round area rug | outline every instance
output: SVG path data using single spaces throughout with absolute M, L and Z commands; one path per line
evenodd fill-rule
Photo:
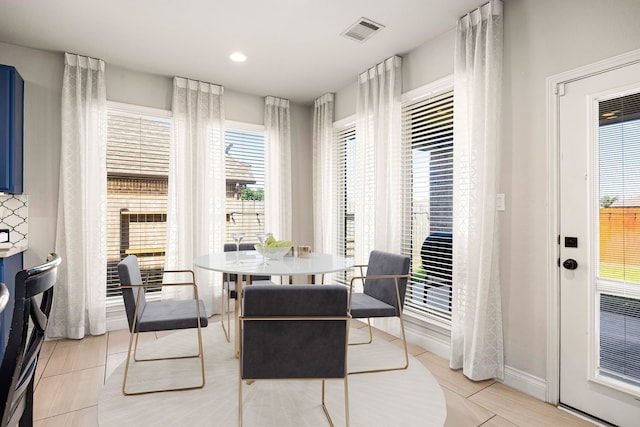
M 181 427 L 210 426 L 233 427 L 238 425 L 238 361 L 234 356 L 234 344 L 226 342 L 220 325 L 217 321 L 202 330 L 205 356 L 206 386 L 201 389 L 132 396 L 122 396 L 121 388 L 124 371 L 124 363 L 109 377 L 101 393 L 98 408 L 99 426 L 162 426 Z M 354 427 L 400 426 L 441 427 L 446 420 L 446 406 L 443 391 L 428 370 L 412 356 L 407 370 L 353 375 L 348 376 L 350 425 Z M 321 380 L 277 380 L 273 381 L 258 381 L 243 387 L 244 426 L 267 427 L 329 426 L 321 405 Z M 127 391 L 136 391 L 154 387 L 176 387 L 198 384 L 200 375 L 200 366 L 197 358 L 179 360 L 131 363 L 129 370 Z M 402 347 L 374 338 L 373 344 L 349 346 L 349 371 L 402 365 L 404 358 Z M 196 330 L 182 330 L 174 333 L 146 346 L 138 351 L 139 359 L 170 354 L 194 354 L 197 350 Z M 325 403 L 336 427 L 345 425 L 344 380 L 326 380 Z M 350 342 L 364 341 L 367 337 L 366 331 L 351 329 Z

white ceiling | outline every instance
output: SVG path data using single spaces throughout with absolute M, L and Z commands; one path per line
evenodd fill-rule
M 100 58 L 111 64 L 146 72 L 170 76 L 177 75 L 219 84 L 230 90 L 263 96 L 274 95 L 307 104 L 326 92 L 336 91 L 352 83 L 358 73 L 395 54 L 402 55 L 431 39 L 454 28 L 459 17 L 486 2 L 485 0 L 183 0 L 0 0 L 0 41 L 23 46 L 61 52 L 65 51 Z M 343 38 L 340 34 L 363 16 L 386 27 L 364 43 Z M 232 63 L 228 56 L 238 49 L 249 57 L 245 63 Z

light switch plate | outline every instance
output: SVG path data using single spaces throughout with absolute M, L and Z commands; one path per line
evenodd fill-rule
M 0 232 L 0 243 L 6 243 L 10 242 L 9 231 L 11 230 L 7 229 L 1 229 Z

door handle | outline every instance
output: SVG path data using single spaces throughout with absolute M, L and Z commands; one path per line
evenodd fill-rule
M 566 269 L 571 270 L 575 270 L 578 266 L 578 262 L 573 259 L 568 259 L 563 262 L 563 267 Z

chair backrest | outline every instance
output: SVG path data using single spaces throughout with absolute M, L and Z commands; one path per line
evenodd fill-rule
M 44 341 L 45 331 L 52 306 L 54 291 L 54 286 L 57 280 L 57 269 L 61 262 L 61 258 L 55 254 L 50 254 L 44 264 L 28 269 L 20 270 L 15 278 L 14 307 L 11 322 L 11 328 L 0 368 L 0 400 L 2 404 L 1 426 L 16 425 L 26 411 L 32 418 L 33 381 L 41 348 Z M 38 305 L 37 296 L 42 296 Z
M 121 286 L 139 285 L 143 284 L 137 257 L 134 255 L 129 255 L 118 264 L 118 274 Z M 127 288 L 123 288 L 122 293 L 130 331 L 133 329 L 133 318 L 135 311 L 136 300 L 138 293 L 138 289 Z M 138 321 L 140 320 L 146 304 L 145 292 L 142 290 L 140 296 L 140 300 L 138 310 Z
M 437 283 L 435 284 L 451 285 L 452 261 L 452 233 L 448 232 L 432 232 L 425 239 L 421 248 L 421 255 L 422 263 L 427 279 Z
M 254 243 L 240 243 L 239 248 L 242 251 L 255 250 Z M 224 252 L 231 252 L 237 250 L 235 243 L 224 243 Z M 261 280 L 269 280 L 272 278 L 269 276 L 264 276 L 256 275 L 252 276 L 252 280 L 256 281 Z M 230 274 L 230 279 L 232 282 L 236 282 L 237 278 L 235 274 Z
M 377 250 L 373 250 L 370 254 L 366 276 L 389 275 L 408 275 L 410 266 L 410 258 L 406 256 Z M 364 293 L 384 302 L 396 308 L 397 311 L 403 309 L 406 291 L 407 278 L 398 279 L 398 287 L 401 307 L 398 308 L 394 278 L 378 279 L 371 279 L 365 279 Z
M 262 285 L 244 287 L 241 346 L 241 375 L 243 379 L 312 378 L 344 378 L 346 374 L 346 351 L 348 335 L 348 289 L 340 285 Z M 246 320 L 252 317 L 293 317 L 295 320 Z M 304 320 L 313 317 L 318 320 Z

